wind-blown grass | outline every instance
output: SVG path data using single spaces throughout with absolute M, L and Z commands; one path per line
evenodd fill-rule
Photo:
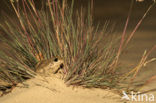
M 1 24 L 0 26 L 4 34 L 5 35 L 1 35 L 0 40 L 5 44 L 5 48 L 0 49 L 0 58 L 1 62 L 0 69 L 0 75 L 3 79 L 0 79 L 0 89 L 2 90 L 6 87 L 15 85 L 18 83 L 35 76 L 35 72 L 34 74 L 36 64 L 42 60 L 45 60 L 53 57 L 58 56 L 64 59 L 64 72 L 63 72 L 65 83 L 68 85 L 74 85 L 87 87 L 110 88 L 119 88 L 120 79 L 123 78 L 123 80 L 130 75 L 127 73 L 126 77 L 120 75 L 115 72 L 118 71 L 118 64 L 119 58 L 122 53 L 124 44 L 128 45 L 127 44 L 132 37 L 139 25 L 137 25 L 132 34 L 126 40 L 125 35 L 127 26 L 126 25 L 122 36 L 121 43 L 119 38 L 113 38 L 113 36 L 109 34 L 107 22 L 101 30 L 97 24 L 97 26 L 93 25 L 92 11 L 92 2 L 88 8 L 88 12 L 84 12 L 83 7 L 79 10 L 73 10 L 74 2 L 71 3 L 71 5 L 67 5 L 67 1 L 65 0 L 61 3 L 56 0 L 49 0 L 45 1 L 46 6 L 44 6 L 41 10 L 37 10 L 33 0 L 21 0 L 22 7 L 19 7 L 19 2 L 13 1 L 11 0 L 10 3 L 14 10 L 17 17 L 17 21 L 13 20 L 9 17 L 5 19 L 5 24 Z M 145 58 L 142 64 L 147 63 Z M 148 55 L 144 55 L 143 57 L 147 58 Z M 138 71 L 140 68 L 136 69 L 133 71 Z M 137 73 L 135 72 L 133 79 Z M 128 20 L 126 24 L 128 26 Z M 126 43 L 123 41 L 127 41 Z

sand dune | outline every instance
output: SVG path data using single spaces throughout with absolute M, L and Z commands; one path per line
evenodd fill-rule
M 116 103 L 117 102 L 120 101 L 120 97 L 117 95 L 113 93 L 108 90 L 96 89 L 86 89 L 78 87 L 67 87 L 61 79 L 59 79 L 52 77 L 46 78 L 45 77 L 46 81 L 43 81 L 44 79 L 40 77 L 36 77 L 36 78 L 29 80 L 26 82 L 24 83 L 30 86 L 27 88 L 23 87 L 23 85 L 20 86 L 20 85 L 12 91 L 13 92 L 0 98 L 1 103 L 105 103 L 106 100 L 107 102 L 108 103 L 113 103 L 115 98 Z M 49 82 L 46 82 L 47 81 Z

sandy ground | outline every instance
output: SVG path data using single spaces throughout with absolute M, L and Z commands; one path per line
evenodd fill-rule
M 91 89 L 86 89 L 79 87 L 67 87 L 61 79 L 51 77 L 44 79 L 40 77 L 36 77 L 36 78 L 29 80 L 24 83 L 25 85 L 29 85 L 28 87 L 21 84 L 20 84 L 10 93 L 0 98 L 0 103 L 123 103 L 125 102 L 121 101 L 121 97 L 118 95 L 109 90 L 104 90 L 95 88 Z M 127 51 L 121 58 L 121 63 L 124 68 L 122 69 L 128 71 L 132 68 L 138 63 L 145 49 L 150 49 L 156 42 L 154 38 L 156 38 L 156 33 L 154 32 L 137 32 L 135 36 L 130 43 Z M 138 76 L 137 81 L 143 81 L 149 79 L 146 77 L 151 77 L 151 76 L 156 74 L 156 62 L 152 62 L 154 63 L 151 63 L 141 70 L 139 75 Z M 156 85 L 156 81 L 151 84 L 146 86 L 141 90 L 144 91 L 154 89 Z M 149 92 L 146 94 L 152 94 L 156 97 L 156 91 L 151 91 L 153 92 Z M 154 51 L 149 58 L 156 57 L 156 53 Z M 145 102 L 146 101 L 142 102 L 139 103 L 150 103 L 149 101 Z M 134 103 L 136 102 L 129 101 L 129 103 Z M 156 103 L 156 99 L 155 98 L 155 102 L 151 103 Z
M 115 98 L 116 101 L 121 99 L 120 98 L 120 97 L 107 90 L 95 89 L 85 89 L 78 87 L 72 88 L 74 87 L 67 87 L 62 80 L 55 78 L 47 78 L 45 79 L 49 82 L 42 81 L 41 78 L 37 77 L 38 78 L 35 78 L 26 82 L 26 84 L 29 84 L 29 88 L 22 88 L 18 87 L 12 91 L 13 92 L 9 94 L 0 98 L 1 103 L 105 103 L 106 98 L 107 99 L 107 103 L 113 103 Z

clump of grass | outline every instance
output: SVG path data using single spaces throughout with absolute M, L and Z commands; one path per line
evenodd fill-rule
M 126 77 L 120 75 L 115 72 L 118 71 L 118 64 L 119 58 L 122 53 L 123 49 L 127 44 L 132 37 L 142 21 L 142 19 L 128 38 L 128 39 L 125 38 L 126 30 L 128 23 L 129 17 L 128 17 L 122 37 L 120 44 L 119 39 L 113 37 L 108 30 L 108 26 L 107 22 L 101 30 L 98 25 L 96 26 L 93 25 L 92 10 L 93 7 L 91 2 L 86 13 L 82 9 L 75 11 L 73 10 L 74 6 L 74 2 L 71 3 L 71 5 L 67 5 L 67 1 L 65 0 L 62 3 L 57 0 L 47 0 L 44 7 L 40 10 L 36 10 L 35 4 L 33 0 L 27 0 L 16 1 L 10 0 L 10 3 L 14 10 L 17 17 L 17 22 L 13 21 L 10 17 L 6 17 L 4 25 L 0 25 L 5 35 L 1 35 L 0 40 L 5 44 L 5 48 L 0 50 L 0 59 L 4 66 L 0 66 L 0 76 L 5 79 L 0 80 L 0 89 L 6 87 L 6 84 L 11 86 L 18 83 L 35 76 L 34 69 L 35 71 L 35 65 L 42 60 L 48 59 L 57 56 L 64 58 L 64 80 L 67 85 L 76 85 L 85 87 L 110 88 L 119 88 L 120 79 L 123 78 L 124 79 L 128 77 L 130 73 L 127 73 Z M 146 63 L 146 59 L 149 54 L 143 56 L 143 64 Z M 141 66 L 138 68 L 132 71 L 136 71 L 133 77 L 134 78 Z M 18 6 L 22 3 L 22 7 Z

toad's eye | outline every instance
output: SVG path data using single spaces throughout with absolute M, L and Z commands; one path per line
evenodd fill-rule
M 58 60 L 58 58 L 56 58 L 55 57 L 54 62 L 57 62 Z

